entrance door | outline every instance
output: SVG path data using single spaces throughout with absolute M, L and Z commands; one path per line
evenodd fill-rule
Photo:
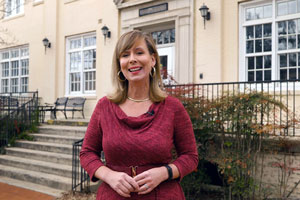
M 171 83 L 169 82 L 173 79 L 175 79 L 175 64 L 174 59 L 175 51 L 175 47 L 172 45 L 173 46 L 161 47 L 158 46 L 158 53 L 160 58 L 162 73 L 163 83 L 166 84 Z

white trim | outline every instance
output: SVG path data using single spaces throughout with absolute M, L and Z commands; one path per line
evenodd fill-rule
M 85 90 L 84 85 L 85 87 L 84 74 L 86 72 L 95 71 L 96 74 L 96 67 L 95 69 L 91 69 L 85 70 L 83 68 L 84 57 L 83 52 L 87 50 L 95 50 L 97 53 L 97 42 L 95 42 L 95 45 L 86 47 L 84 47 L 84 38 L 87 37 L 96 37 L 96 32 L 91 32 L 93 33 L 86 33 L 84 34 L 67 37 L 66 38 L 66 55 L 65 53 L 66 59 L 66 66 L 65 64 L 66 71 L 65 78 L 66 76 L 65 83 L 65 96 L 79 96 L 88 95 L 94 96 L 96 93 L 96 82 L 95 84 L 95 90 L 83 91 Z M 70 62 L 69 53 L 80 52 L 81 56 L 81 64 L 80 68 L 76 71 L 72 71 L 72 73 L 80 73 L 80 90 L 75 92 L 71 92 L 70 89 L 70 73 L 71 73 L 69 68 L 70 66 Z M 81 47 L 79 48 L 70 50 L 70 41 L 76 39 L 78 39 L 77 38 L 81 40 Z M 96 81 L 96 77 L 95 80 Z

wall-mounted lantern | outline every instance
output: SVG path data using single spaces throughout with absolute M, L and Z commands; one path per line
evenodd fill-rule
M 49 48 L 51 48 L 51 44 L 48 39 L 49 38 L 44 38 L 42 41 L 45 48 L 45 52 L 46 54 L 46 49 Z
M 210 20 L 210 12 L 208 11 L 209 9 L 204 3 L 203 4 L 199 9 L 202 17 L 203 17 L 204 21 L 204 28 L 205 30 L 205 25 L 206 19 L 207 21 Z
M 102 33 L 104 37 L 104 41 L 106 44 L 106 38 L 110 38 L 111 36 L 111 32 L 110 32 L 108 27 L 105 25 L 101 28 L 102 32 Z

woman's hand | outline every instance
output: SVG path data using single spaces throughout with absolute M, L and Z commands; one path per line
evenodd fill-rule
M 105 166 L 100 166 L 96 171 L 94 175 L 98 178 L 104 181 L 105 182 L 114 190 L 120 195 L 124 197 L 130 197 L 130 192 L 135 192 L 139 190 L 140 189 L 139 186 L 135 180 L 130 176 L 125 173 L 121 172 L 117 172 L 112 170 Z
M 146 194 L 152 191 L 158 185 L 163 181 L 167 179 L 168 174 L 167 173 L 167 169 L 164 167 L 160 167 L 156 168 L 153 168 L 142 173 L 133 178 L 134 179 L 140 187 L 136 192 L 138 192 L 138 194 Z
M 106 183 L 110 185 L 111 188 L 115 190 L 118 194 L 124 197 L 130 197 L 130 193 L 133 192 L 137 191 L 140 189 L 139 186 L 135 180 L 131 177 L 125 173 L 121 172 L 119 172 L 111 171 L 107 177 L 106 182 Z

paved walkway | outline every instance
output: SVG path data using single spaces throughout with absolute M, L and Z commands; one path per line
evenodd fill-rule
M 25 189 L 17 187 L 3 183 L 0 183 L 0 200 L 55 200 L 56 198 L 52 196 L 30 190 Z

